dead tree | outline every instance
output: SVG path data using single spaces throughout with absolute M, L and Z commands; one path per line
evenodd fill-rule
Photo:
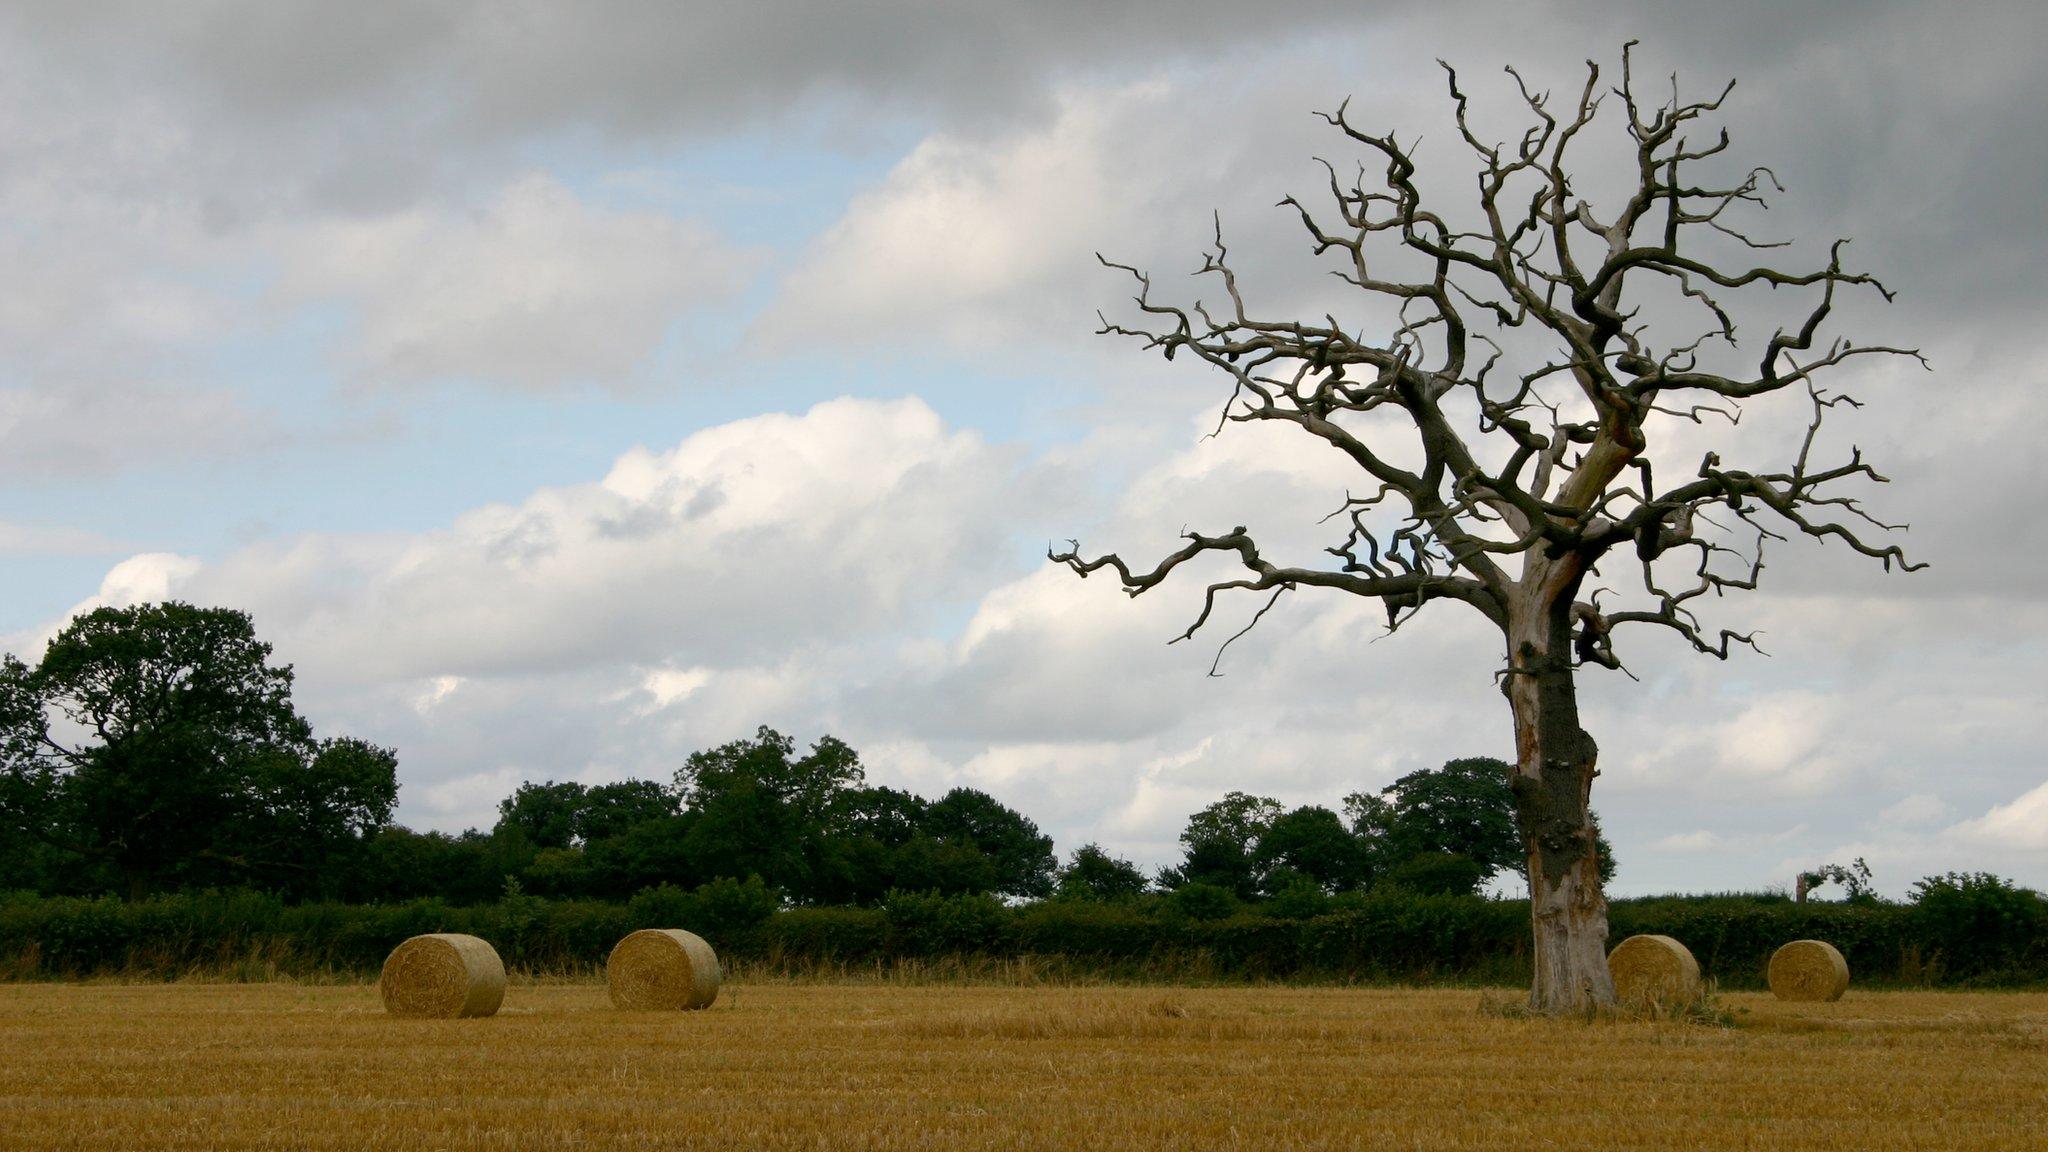
M 1159 303 L 1147 273 L 1102 259 L 1136 279 L 1139 328 L 1103 320 L 1102 333 L 1140 338 L 1148 349 L 1195 355 L 1234 382 L 1218 422 L 1284 421 L 1343 455 L 1362 473 L 1359 487 L 1332 516 L 1348 529 L 1320 566 L 1280 566 L 1245 529 L 1183 533 L 1186 545 L 1143 570 L 1113 554 L 1084 559 L 1077 542 L 1048 556 L 1083 576 L 1108 567 L 1136 597 L 1209 552 L 1235 557 L 1243 572 L 1211 584 L 1185 640 L 1206 624 L 1223 592 L 1267 593 L 1253 623 L 1283 594 L 1306 585 L 1382 600 L 1394 631 L 1435 601 L 1458 601 L 1500 629 L 1506 661 L 1497 678 L 1511 706 L 1516 755 L 1511 783 L 1528 860 L 1534 941 L 1533 1010 L 1555 1013 L 1611 1003 L 1606 914 L 1588 805 L 1598 749 L 1580 722 L 1574 679 L 1584 665 L 1620 669 L 1614 635 L 1626 626 L 1654 626 L 1721 660 L 1754 637 L 1700 621 L 1701 601 L 1758 584 L 1765 543 L 1801 533 L 1913 571 L 1899 546 L 1871 542 L 1886 526 L 1862 510 L 1849 484 L 1885 481 L 1855 449 L 1831 464 L 1817 460 L 1823 417 L 1853 398 L 1821 386 L 1822 375 L 1854 359 L 1919 352 L 1820 337 L 1840 290 L 1860 285 L 1892 298 L 1873 277 L 1844 270 L 1840 240 L 1817 269 L 1790 272 L 1764 265 L 1755 251 L 1785 246 L 1751 239 L 1732 218 L 1782 187 L 1766 167 L 1715 178 L 1730 138 L 1700 125 L 1733 91 L 1702 101 L 1641 99 L 1630 74 L 1629 45 L 1623 47 L 1620 85 L 1604 92 L 1592 61 L 1579 97 L 1562 112 L 1508 68 L 1528 120 L 1514 143 L 1488 144 L 1474 128 L 1456 71 L 1444 65 L 1459 134 L 1477 161 L 1476 197 L 1446 209 L 1423 201 L 1413 145 L 1357 128 L 1344 106 L 1321 116 L 1369 159 L 1348 182 L 1325 160 L 1332 204 L 1319 215 L 1288 197 L 1317 254 L 1340 262 L 1333 274 L 1382 309 L 1384 344 L 1335 319 L 1258 319 L 1243 298 L 1220 232 L 1197 274 L 1219 280 L 1226 307 Z M 1735 428 L 1745 402 L 1782 393 L 1800 397 L 1805 431 L 1790 463 L 1774 471 L 1744 471 L 1707 450 L 1688 474 L 1652 459 L 1652 443 L 1684 425 Z M 1578 196 L 1567 158 L 1609 100 L 1620 103 L 1634 163 L 1619 175 L 1627 197 L 1600 209 Z M 1736 325 L 1759 288 L 1803 293 L 1799 322 L 1744 350 Z M 1372 413 L 1401 415 L 1399 436 L 1367 431 Z

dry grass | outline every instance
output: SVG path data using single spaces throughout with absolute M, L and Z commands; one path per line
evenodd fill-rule
M 2040 1149 L 2048 1119 L 2048 994 L 1851 993 L 1838 1003 L 1782 1003 L 1760 993 L 1721 998 L 1737 1026 L 1525 1020 L 1482 1011 L 1477 991 L 732 985 L 710 1011 L 652 1015 L 611 1010 L 602 984 L 517 984 L 496 1018 L 438 1021 L 387 1017 L 373 987 L 0 985 L 0 1148 L 61 1149 L 1104 1148 Z

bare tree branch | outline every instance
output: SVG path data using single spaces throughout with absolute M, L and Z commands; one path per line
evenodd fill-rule
M 1231 379 L 1212 436 L 1242 422 L 1291 424 L 1357 467 L 1362 481 L 1325 520 L 1344 532 L 1316 566 L 1272 563 L 1242 525 L 1216 537 L 1184 531 L 1184 545 L 1145 569 L 1110 553 L 1084 559 L 1077 542 L 1047 556 L 1083 577 L 1109 568 L 1132 597 L 1150 591 L 1191 560 L 1235 557 L 1238 574 L 1206 584 L 1201 610 L 1173 643 L 1196 636 L 1226 594 L 1266 593 L 1251 619 L 1222 643 L 1209 670 L 1291 590 L 1322 586 L 1381 601 L 1390 634 L 1438 599 L 1466 602 L 1501 630 L 1506 662 L 1498 679 L 1515 719 L 1516 759 L 1510 783 L 1529 860 L 1537 1009 L 1563 1012 L 1613 1000 L 1589 800 L 1598 748 L 1579 723 L 1574 676 L 1589 665 L 1628 673 L 1615 644 L 1623 627 L 1652 626 L 1715 659 L 1757 645 L 1757 634 L 1703 621 L 1703 608 L 1760 583 L 1766 548 L 1796 535 L 1843 545 L 1890 568 L 1918 569 L 1860 501 L 1864 486 L 1887 482 L 1855 447 L 1830 460 L 1821 439 L 1827 416 L 1859 406 L 1834 380 L 1853 361 L 1920 354 L 1907 347 L 1859 344 L 1826 332 L 1840 291 L 1867 289 L 1889 301 L 1888 287 L 1843 265 L 1844 241 L 1829 246 L 1825 263 L 1760 263 L 1787 243 L 1755 239 L 1740 218 L 1783 189 L 1770 169 L 1756 166 L 1737 180 L 1714 175 L 1731 139 L 1707 123 L 1733 91 L 1732 81 L 1709 100 L 1645 99 L 1633 76 L 1632 43 L 1623 47 L 1619 83 L 1603 90 L 1600 66 L 1589 61 L 1575 100 L 1560 104 L 1508 69 L 1525 121 L 1518 137 L 1495 143 L 1480 134 L 1458 72 L 1443 64 L 1457 142 L 1476 169 L 1471 201 L 1444 209 L 1423 200 L 1414 143 L 1361 128 L 1346 102 L 1321 118 L 1366 156 L 1348 181 L 1326 160 L 1327 207 L 1281 199 L 1346 293 L 1381 307 L 1372 337 L 1345 330 L 1334 307 L 1313 318 L 1265 317 L 1246 299 L 1217 218 L 1197 276 L 1221 288 L 1218 305 L 1161 303 L 1148 273 L 1100 258 L 1135 279 L 1137 321 L 1101 325 L 1171 359 L 1185 351 Z M 1728 467 L 1714 450 L 1694 464 L 1669 459 L 1669 429 L 1755 430 L 1743 406 L 1787 401 L 1805 389 L 1809 419 L 1792 461 L 1771 471 Z M 1599 206 L 1576 193 L 1584 162 L 1571 146 L 1594 131 L 1606 100 L 1620 104 L 1629 191 Z M 1737 322 L 1760 291 L 1800 298 L 1794 320 L 1745 353 Z M 1623 589 L 1587 589 L 1605 565 L 1636 573 Z
M 1440 598 L 1464 599 L 1500 623 L 1523 588 L 1553 575 L 1525 562 L 1532 555 L 1588 573 L 1614 545 L 1631 540 L 1648 557 L 1696 543 L 1699 510 L 1719 503 L 1819 540 L 1837 540 L 1885 565 L 1917 570 L 1899 547 L 1864 535 L 1890 528 L 1832 486 L 1885 480 L 1857 454 L 1829 469 L 1812 464 L 1823 412 L 1855 400 L 1818 389 L 1819 376 L 1863 356 L 1920 356 L 1912 348 L 1817 341 L 1842 286 L 1891 293 L 1872 276 L 1844 269 L 1839 240 L 1821 268 L 1726 267 L 1693 252 L 1695 231 L 1732 238 L 1749 250 L 1778 250 L 1787 242 L 1754 240 L 1728 217 L 1782 189 L 1771 169 L 1757 166 L 1732 184 L 1684 180 L 1685 169 L 1729 150 L 1726 129 L 1708 129 L 1708 143 L 1692 146 L 1686 129 L 1719 110 L 1734 86 L 1691 103 L 1675 95 L 1653 107 L 1638 96 L 1625 47 L 1621 83 L 1603 92 L 1598 65 L 1589 62 L 1578 96 L 1561 114 L 1513 68 L 1507 70 L 1530 122 L 1515 141 L 1491 144 L 1477 133 L 1457 70 L 1442 63 L 1460 141 L 1477 163 L 1477 230 L 1461 229 L 1423 202 L 1412 145 L 1356 126 L 1347 101 L 1321 118 L 1383 164 L 1375 182 L 1363 164 L 1348 182 L 1324 159 L 1332 224 L 1294 195 L 1281 200 L 1348 289 L 1397 304 L 1402 319 L 1383 344 L 1346 332 L 1331 315 L 1312 320 L 1259 318 L 1247 303 L 1217 216 L 1197 275 L 1220 283 L 1225 306 L 1162 304 L 1147 272 L 1097 256 L 1136 281 L 1136 312 L 1155 322 L 1137 326 L 1102 319 L 1101 333 L 1136 338 L 1168 359 L 1187 351 L 1232 380 L 1211 436 L 1238 422 L 1288 422 L 1347 457 L 1372 481 L 1377 495 L 1341 508 L 1346 538 L 1325 551 L 1340 562 L 1337 571 L 1269 565 L 1241 527 L 1216 538 L 1187 534 L 1188 545 L 1141 573 L 1113 554 L 1085 561 L 1074 551 L 1048 554 L 1082 574 L 1111 566 L 1134 596 L 1164 580 L 1178 565 L 1206 551 L 1234 552 L 1255 577 L 1212 585 L 1190 635 L 1207 621 L 1217 594 L 1317 584 L 1408 606 Z M 1795 466 L 1772 474 L 1723 469 L 1711 454 L 1687 484 L 1653 495 L 1649 420 L 1662 414 L 1699 424 L 1710 414 L 1739 427 L 1742 402 L 1798 385 L 1808 387 L 1815 413 Z M 1569 147 L 1594 126 L 1607 97 L 1619 99 L 1634 148 L 1634 190 L 1608 215 L 1575 196 Z M 1737 325 L 1720 294 L 1758 287 L 1819 293 L 1797 324 L 1770 336 L 1751 375 L 1722 375 L 1701 366 L 1706 342 L 1738 348 Z M 1679 611 L 1646 570 L 1642 587 L 1657 607 L 1578 616 L 1590 662 L 1610 668 L 1613 625 L 1656 622 L 1721 658 L 1741 633 L 1710 635 Z M 1709 317 L 1706 330 L 1656 347 L 1632 300 L 1663 284 Z M 1522 373 L 1509 394 L 1488 390 L 1487 377 L 1505 355 L 1494 333 L 1526 328 L 1550 333 L 1558 355 Z M 1407 415 L 1422 465 L 1406 469 L 1359 431 L 1358 417 L 1392 408 Z M 1427 276 L 1391 277 L 1377 270 L 1379 249 L 1423 255 Z M 1716 594 L 1750 585 L 1739 570 L 1702 576 Z M 1547 400 L 1538 389 L 1548 379 L 1573 385 L 1570 401 Z M 1487 440 L 1505 440 L 1504 464 L 1488 468 Z M 1660 402 L 1687 392 L 1707 394 L 1705 402 Z M 1702 564 L 1729 551 L 1716 544 L 1703 551 Z M 1524 557 L 1519 576 L 1501 563 Z

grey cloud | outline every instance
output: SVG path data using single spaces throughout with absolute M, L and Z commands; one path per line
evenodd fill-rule
M 0 480 L 88 479 L 123 469 L 269 451 L 288 443 L 291 435 L 268 415 L 231 392 L 210 388 L 127 382 L 117 385 L 79 384 L 62 388 L 0 387 Z
M 106 556 L 134 552 L 132 545 L 89 530 L 43 524 L 0 521 L 0 557 L 83 557 Z
M 714 304 L 738 290 L 758 255 L 738 251 L 701 225 L 653 214 L 607 211 L 587 204 L 554 179 L 533 174 L 508 185 L 482 213 L 415 211 L 310 230 L 286 249 L 286 297 L 338 301 L 359 317 L 346 356 L 366 379 L 416 383 L 468 378 L 534 390 L 595 383 L 617 390 L 635 385 L 676 324 L 695 307 Z
M 228 120 L 293 122 L 316 113 L 366 118 L 366 105 L 412 103 L 414 118 L 443 121 L 452 135 L 513 136 L 566 128 L 636 136 L 686 129 L 717 130 L 778 115 L 819 94 L 841 94 L 926 110 L 1037 102 L 1046 77 L 1082 68 L 1156 61 L 1185 53 L 1294 35 L 1332 13 L 1356 14 L 1356 6 L 1332 2 L 1269 6 L 1256 22 L 1243 21 L 1241 6 L 1216 0 L 1187 4 L 1101 6 L 1072 0 L 1023 6 L 953 4 L 935 0 L 870 4 L 683 5 L 637 2 L 499 4 L 462 0 L 365 12 L 317 3 L 55 6 L 13 11 L 13 33 L 52 51 L 122 64 L 122 72 L 208 103 Z
M 1096 249 L 1159 271 L 1164 293 L 1197 258 L 1211 210 L 1220 210 L 1248 282 L 1268 299 L 1331 299 L 1310 274 L 1292 218 L 1269 207 L 1284 192 L 1321 195 L 1314 153 L 1347 167 L 1354 150 L 1307 115 L 1349 96 L 1360 123 L 1423 138 L 1424 180 L 1457 200 L 1465 196 L 1464 156 L 1450 125 L 1438 55 L 1459 65 L 1482 122 L 1507 132 L 1515 96 L 1499 65 L 1516 62 L 1533 83 L 1565 98 L 1577 91 L 1589 55 L 1613 78 L 1622 39 L 1642 35 L 1637 80 L 1654 92 L 1674 68 L 1695 93 L 1740 79 L 1724 115 L 1736 141 L 1733 163 L 1773 165 L 1790 187 L 1758 224 L 1767 234 L 1801 237 L 1809 260 L 1835 235 L 1854 236 L 1851 262 L 1882 274 L 1902 295 L 1890 309 L 1869 298 L 1843 302 L 1842 332 L 1919 333 L 1937 354 L 1978 346 L 1983 329 L 2030 314 L 2044 242 L 2033 190 L 2048 167 L 2048 140 L 2022 126 L 2019 113 L 2048 99 L 2029 46 L 2048 32 L 2048 21 L 2031 5 L 1603 5 L 1495 7 L 1478 30 L 1460 5 L 1396 19 L 1376 9 L 1329 22 L 1315 40 L 1251 41 L 1226 54 L 1189 53 L 1171 68 L 1119 72 L 1121 78 L 1163 78 L 1173 89 L 1158 101 L 1103 99 L 1102 89 L 1076 89 L 1050 116 L 940 137 L 956 149 L 912 160 L 893 177 L 906 221 L 928 208 L 929 187 L 947 188 L 951 208 L 973 189 L 993 220 L 1021 217 L 1035 228 L 1022 267 L 997 293 L 962 287 L 945 276 L 929 297 L 890 291 L 848 302 L 848 329 L 878 340 L 903 325 L 984 342 L 994 332 L 1031 345 L 1076 341 L 1097 306 L 1119 304 L 1127 287 L 1093 267 Z M 1085 129 L 1085 201 L 1067 208 L 1073 177 L 1031 159 Z M 888 184 L 841 225 L 845 244 L 887 218 Z M 975 257 L 970 247 L 951 242 L 931 258 L 949 269 Z M 798 291 L 791 305 L 819 303 L 816 294 Z
M 1909 254 L 1938 254 L 2029 220 L 2028 175 L 2043 170 L 2040 134 L 2011 130 L 2011 110 L 2039 106 L 2043 83 L 2028 59 L 2045 21 L 2033 4 L 1613 3 L 1489 6 L 1480 22 L 1469 5 L 1271 3 L 1248 21 L 1240 3 L 966 5 L 943 3 L 725 5 L 484 3 L 469 0 L 364 11 L 319 3 L 17 6 L 0 19 L 0 36 L 28 75 L 94 75 L 99 95 L 74 84 L 47 85 L 57 105 L 141 94 L 178 112 L 216 158 L 258 140 L 289 168 L 332 158 L 324 181 L 375 180 L 378 168 L 456 177 L 501 145 L 595 132 L 616 143 L 734 132 L 846 99 L 846 129 L 879 112 L 931 124 L 974 123 L 978 113 L 1046 115 L 1054 86 L 1193 72 L 1321 93 L 1302 112 L 1353 91 L 1383 101 L 1395 82 L 1436 98 L 1435 55 L 1461 62 L 1477 81 L 1509 59 L 1564 87 L 1587 55 L 1610 62 L 1624 37 L 1642 36 L 1644 73 L 1657 74 L 1676 61 L 1696 85 L 1738 75 L 1752 145 L 1765 145 L 1853 224 L 1912 200 L 1926 207 Z M 1186 117 L 1226 140 L 1233 125 L 1208 109 Z M 2004 260 L 1999 276 L 2025 275 L 2022 261 Z

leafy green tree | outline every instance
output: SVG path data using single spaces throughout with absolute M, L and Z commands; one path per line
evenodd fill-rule
M 1160 884 L 1172 890 L 1190 884 L 1203 884 L 1228 889 L 1241 899 L 1249 899 L 1256 893 L 1258 876 L 1252 847 L 1283 810 L 1277 800 L 1235 791 L 1192 815 L 1180 837 L 1186 853 L 1181 866 L 1161 872 Z
M 724 939 L 757 926 L 771 917 L 782 904 L 781 894 L 769 887 L 756 875 L 741 879 L 721 877 L 698 887 L 693 894 L 699 908 L 689 922 L 702 925 L 702 930 L 714 939 Z
M 698 813 L 668 815 L 633 824 L 620 834 L 592 840 L 584 849 L 582 863 L 588 874 L 583 882 L 587 893 L 614 899 L 627 897 L 642 889 L 666 883 L 692 889 L 708 879 L 692 854 L 699 847 L 691 843 L 690 834 Z
M 890 891 L 947 895 L 984 895 L 1004 889 L 1006 879 L 997 860 L 973 841 L 963 838 L 939 839 L 921 832 L 890 852 L 886 864 L 886 871 L 877 875 L 870 884 L 886 876 L 889 882 L 881 897 L 870 897 L 863 893 L 863 903 L 886 896 Z
M 759 876 L 771 886 L 808 902 L 835 885 L 831 854 L 825 847 L 825 829 L 844 793 L 863 784 L 865 774 L 854 750 L 830 735 L 815 742 L 807 754 L 797 757 L 794 740 L 764 725 L 754 737 L 692 754 L 676 775 L 676 791 L 691 818 L 684 849 L 692 871 L 703 878 Z
M 958 786 L 933 803 L 924 816 L 923 831 L 934 839 L 971 844 L 987 857 L 995 868 L 996 880 L 993 891 L 1011 896 L 1040 897 L 1051 894 L 1057 864 L 1050 837 L 1043 835 L 1033 821 L 978 790 Z
M 872 905 L 897 886 L 895 879 L 897 849 L 865 837 L 828 836 L 821 842 L 807 891 L 802 894 L 805 901 L 826 905 Z
M 1200 921 L 1224 919 L 1236 914 L 1241 908 L 1239 896 L 1229 888 L 1200 881 L 1190 881 L 1174 889 L 1163 903 L 1163 909 L 1170 915 Z
M 1911 890 L 1912 915 L 1923 937 L 1943 942 L 1937 959 L 1944 974 L 1952 978 L 2013 977 L 2029 971 L 2038 972 L 2041 961 L 2048 960 L 2048 898 L 1993 874 L 1953 872 L 1916 881 Z
M 1510 783 L 1514 767 L 1490 756 L 1452 759 L 1439 768 L 1408 773 L 1376 794 L 1357 792 L 1345 798 L 1345 809 L 1376 870 L 1396 870 L 1416 856 L 1455 856 L 1475 863 L 1481 871 L 1478 884 L 1504 872 L 1526 876 L 1526 853 L 1517 830 L 1515 802 Z M 1601 882 L 1613 878 L 1613 850 L 1600 831 L 1597 814 L 1590 814 Z M 1450 884 L 1458 868 L 1445 869 L 1438 861 L 1434 879 L 1420 881 L 1421 871 L 1414 872 L 1408 886 Z
M 1199 842 L 1216 841 L 1237 845 L 1247 851 L 1282 813 L 1283 809 L 1277 800 L 1232 790 L 1220 800 L 1192 815 L 1181 837 L 1183 844 L 1192 845 Z
M 662 785 L 654 781 L 631 780 L 593 786 L 572 782 L 525 783 L 500 804 L 500 819 L 492 834 L 528 845 L 535 851 L 532 862 L 521 875 L 528 888 L 542 895 L 625 898 L 638 889 L 630 880 L 650 874 L 644 842 L 607 848 L 607 842 L 628 838 L 639 827 L 672 819 L 678 814 L 674 798 Z M 672 860 L 668 868 L 654 869 L 651 883 L 677 879 L 686 870 Z
M 1603 887 L 1613 882 L 1617 866 L 1617 862 L 1611 842 L 1605 836 L 1598 813 L 1588 809 L 1588 823 L 1593 837 L 1596 873 Z M 1521 870 L 1526 880 L 1526 866 Z
M 1268 916 L 1284 919 L 1307 919 L 1327 914 L 1333 906 L 1332 898 L 1323 885 L 1305 875 L 1283 867 L 1267 878 L 1271 893 L 1260 908 Z
M 450 896 L 440 888 L 442 882 L 457 870 L 451 865 L 456 853 L 452 837 L 440 832 L 420 832 L 394 824 L 372 837 L 366 846 L 368 859 L 360 887 L 353 898 L 370 901 L 398 901 L 422 895 Z
M 1476 893 L 1486 877 L 1485 868 L 1470 858 L 1459 854 L 1432 851 L 1414 853 L 1395 863 L 1382 874 L 1380 882 L 1390 886 L 1428 895 L 1470 895 Z
M 638 825 L 674 816 L 678 813 L 678 805 L 672 793 L 655 780 L 627 780 L 587 787 L 576 815 L 574 829 L 577 840 L 586 844 L 620 836 Z
M 544 783 L 523 783 L 499 804 L 500 817 L 494 831 L 520 835 L 535 849 L 566 849 L 574 842 L 585 799 L 585 788 L 581 783 L 548 781 Z
M 524 889 L 537 896 L 560 898 L 615 898 L 621 895 L 601 883 L 588 853 L 583 848 L 546 848 L 538 851 L 519 877 Z
M 1269 896 L 1277 892 L 1294 876 L 1303 876 L 1331 894 L 1359 887 L 1367 880 L 1365 858 L 1359 841 L 1334 811 L 1318 806 L 1303 806 L 1274 818 L 1257 839 L 1251 857 L 1261 876 L 1261 887 Z
M 1149 886 L 1146 875 L 1134 863 L 1111 855 L 1097 844 L 1088 843 L 1075 850 L 1071 860 L 1058 874 L 1056 890 L 1061 898 L 1111 901 L 1130 899 L 1143 894 Z
M 198 868 L 213 869 L 249 860 L 248 830 L 262 825 L 263 786 L 312 764 L 310 728 L 291 706 L 291 667 L 270 664 L 271 646 L 258 640 L 246 613 L 173 602 L 96 610 L 72 620 L 49 644 L 34 669 L 8 654 L 0 665 L 0 818 L 54 847 L 110 868 L 132 898 L 175 882 Z
M 721 782 L 719 791 L 700 791 L 688 818 L 682 849 L 690 877 L 706 881 L 719 877 L 741 878 L 756 874 L 772 887 L 809 896 L 821 825 L 804 819 L 804 813 L 764 783 L 740 774 Z
M 0 891 L 15 890 L 36 892 L 48 895 L 81 895 L 103 890 L 104 886 L 89 868 L 80 868 L 78 859 L 21 828 L 7 822 L 0 822 L 0 879 Z
M 1818 869 L 1799 874 L 1795 899 L 1801 903 L 1817 888 L 1830 883 L 1838 884 L 1843 888 L 1845 900 L 1852 903 L 1870 903 L 1876 900 L 1870 869 L 1862 857 L 1857 857 L 1847 866 L 1832 863 L 1821 865 Z
M 1248 850 L 1226 841 L 1204 840 L 1187 846 L 1181 865 L 1159 869 L 1156 884 L 1164 890 L 1173 891 L 1193 884 L 1229 890 L 1239 899 L 1250 899 L 1256 895 L 1258 878 Z
M 828 816 L 827 828 L 832 835 L 849 838 L 867 838 L 889 847 L 900 847 L 918 834 L 924 823 L 930 807 L 928 802 L 912 793 L 892 788 L 879 786 L 848 789 L 838 796 Z
M 367 865 L 369 840 L 390 825 L 398 794 L 396 751 L 355 738 L 340 737 L 251 759 L 248 784 L 254 801 L 244 812 L 227 843 L 242 855 L 233 862 L 240 874 L 227 879 L 253 880 L 293 896 L 334 898 L 353 888 Z
M 536 854 L 523 837 L 494 835 L 473 829 L 454 835 L 436 831 L 418 832 L 396 825 L 381 830 L 367 843 L 367 878 L 363 895 L 369 899 L 396 900 L 434 897 L 462 906 L 495 902 L 504 894 L 506 879 L 521 875 L 532 865 Z
M 993 869 L 976 849 L 959 849 L 974 858 L 953 867 L 934 858 L 946 853 L 919 830 L 930 805 L 915 794 L 887 787 L 848 788 L 837 795 L 829 811 L 807 898 L 823 903 L 873 905 L 897 888 L 913 891 L 989 891 L 994 882 Z M 911 847 L 921 837 L 926 843 Z
M 685 807 L 701 809 L 722 794 L 739 790 L 755 789 L 792 809 L 805 824 L 823 825 L 838 795 L 863 783 L 865 773 L 854 750 L 831 735 L 822 738 L 803 757 L 795 757 L 795 741 L 769 727 L 761 726 L 753 739 L 736 741 L 691 755 L 675 777 L 677 793 Z
M 1363 842 L 1376 864 L 1385 863 L 1385 851 L 1394 838 L 1395 808 L 1383 793 L 1355 792 L 1343 798 L 1343 811 L 1354 832 Z
M 1460 855 L 1480 865 L 1486 877 L 1525 866 L 1525 854 L 1516 828 L 1514 800 L 1509 781 L 1514 769 L 1503 761 L 1486 757 L 1452 759 L 1439 768 L 1405 774 L 1372 798 L 1357 796 L 1346 799 L 1358 831 L 1374 838 L 1373 853 L 1389 866 L 1421 853 Z

